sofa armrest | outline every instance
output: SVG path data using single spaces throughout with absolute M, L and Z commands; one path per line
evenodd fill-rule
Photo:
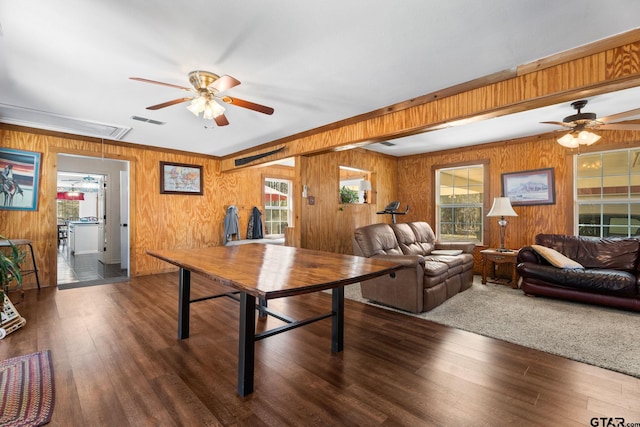
M 435 242 L 435 250 L 461 250 L 465 253 L 473 254 L 475 247 L 475 243 L 471 242 Z
M 377 259 L 392 262 L 400 265 L 404 268 L 415 268 L 419 266 L 424 268 L 425 263 L 425 259 L 420 255 L 375 255 L 369 258 L 373 259 Z
M 530 263 L 544 265 L 550 265 L 550 263 L 542 257 L 530 246 L 525 246 L 519 250 L 517 258 L 517 264 L 525 263 Z

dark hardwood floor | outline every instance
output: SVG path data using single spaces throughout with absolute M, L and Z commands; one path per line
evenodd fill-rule
M 353 425 L 386 426 L 590 426 L 592 418 L 624 417 L 626 422 L 640 423 L 640 379 L 348 300 L 346 304 L 345 349 L 341 354 L 330 353 L 330 320 L 325 320 L 257 342 L 255 392 L 243 400 L 236 394 L 238 305 L 230 299 L 211 300 L 192 305 L 191 338 L 177 341 L 177 273 L 132 278 L 129 282 L 64 290 L 53 287 L 26 291 L 24 299 L 16 308 L 28 320 L 25 327 L 0 341 L 0 360 L 40 350 L 51 349 L 54 366 L 56 397 L 51 426 L 195 426 L 199 425 L 252 426 L 336 426 Z M 297 318 L 326 312 L 330 305 L 330 294 L 322 293 L 271 301 L 269 306 Z M 194 274 L 193 296 L 203 296 L 214 284 Z M 258 320 L 258 329 L 280 325 L 278 319 Z

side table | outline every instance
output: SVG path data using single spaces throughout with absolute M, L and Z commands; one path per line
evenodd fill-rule
M 488 249 L 480 251 L 482 257 L 482 284 L 487 284 L 487 270 L 491 264 L 491 282 L 496 283 L 509 285 L 514 289 L 518 287 L 517 258 L 519 250 L 513 250 L 506 252 L 499 251 L 496 249 Z M 502 264 L 510 264 L 511 276 L 510 281 L 501 280 L 496 279 L 496 273 L 495 275 L 496 266 Z

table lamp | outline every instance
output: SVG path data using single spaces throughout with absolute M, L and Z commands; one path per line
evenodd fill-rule
M 369 191 L 372 189 L 371 184 L 372 183 L 368 180 L 363 180 L 361 181 L 360 182 L 360 190 L 363 191 L 363 198 L 365 205 L 367 202 L 367 191 Z
M 505 248 L 505 230 L 508 222 L 504 217 L 514 217 L 518 215 L 513 209 L 511 205 L 509 197 L 496 197 L 494 200 L 493 205 L 486 217 L 501 217 L 497 222 L 500 227 L 500 248 L 496 251 L 503 252 L 508 252 L 511 251 Z

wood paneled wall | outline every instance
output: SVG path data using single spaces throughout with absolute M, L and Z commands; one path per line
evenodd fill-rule
M 575 49 L 582 57 L 564 53 L 551 57 L 546 60 L 520 66 L 513 72 L 497 73 L 500 77 L 496 82 L 492 76 L 466 84 L 421 96 L 403 103 L 380 110 L 340 123 L 329 125 L 243 152 L 242 156 L 264 152 L 275 146 L 286 146 L 286 150 L 263 161 L 299 155 L 310 155 L 351 146 L 377 142 L 417 133 L 524 111 L 562 102 L 567 102 L 580 98 L 640 85 L 640 31 L 634 31 L 613 38 L 607 43 L 594 43 L 593 49 L 583 48 Z M 238 155 L 223 159 L 221 169 L 225 171 L 236 169 L 234 160 Z
M 0 145 L 4 147 L 38 152 L 42 153 L 41 163 L 40 188 L 37 211 L 22 211 L 0 210 L 0 234 L 12 238 L 22 238 L 32 240 L 42 286 L 56 286 L 57 242 L 56 193 L 57 153 L 63 153 L 130 161 L 130 181 L 131 195 L 130 218 L 130 271 L 133 276 L 173 270 L 171 266 L 145 254 L 147 249 L 202 247 L 222 244 L 223 222 L 227 206 L 233 204 L 250 210 L 253 206 L 262 207 L 262 175 L 271 168 L 252 168 L 232 173 L 221 173 L 219 159 L 193 154 L 161 151 L 127 144 L 102 144 L 98 141 L 53 135 L 49 133 L 35 132 L 7 125 L 0 125 Z M 159 194 L 159 165 L 160 161 L 203 165 L 204 196 Z M 294 175 L 293 169 L 274 168 L 277 176 Z M 35 288 L 34 275 L 25 276 L 25 288 Z M 243 212 L 241 216 L 241 226 L 245 235 L 248 218 Z
M 520 216 L 510 222 L 507 237 L 509 246 L 521 246 L 531 242 L 534 235 L 540 231 L 570 232 L 571 192 L 571 165 L 566 152 L 549 136 L 523 141 L 513 141 L 415 157 L 396 159 L 358 150 L 332 152 L 337 148 L 374 142 L 450 125 L 457 121 L 478 120 L 629 87 L 640 85 L 640 41 L 636 32 L 619 40 L 620 44 L 598 44 L 595 50 L 581 49 L 580 56 L 564 55 L 557 60 L 525 65 L 495 81 L 491 79 L 482 87 L 434 93 L 408 101 L 402 106 L 386 108 L 373 114 L 277 141 L 243 152 L 242 156 L 266 151 L 275 146 L 287 145 L 283 153 L 263 160 L 295 156 L 296 239 L 303 247 L 346 253 L 351 253 L 351 231 L 358 224 L 369 222 L 390 222 L 390 217 L 374 215 L 390 201 L 398 200 L 411 206 L 410 214 L 401 220 L 426 219 L 433 222 L 432 165 L 488 158 L 491 170 L 490 189 L 493 197 L 500 194 L 500 173 L 550 167 L 555 169 L 557 201 L 555 205 L 515 208 Z M 236 169 L 233 156 L 223 159 L 178 152 L 166 152 L 128 144 L 110 144 L 31 132 L 0 124 L 1 146 L 43 152 L 38 212 L 0 211 L 0 234 L 33 240 L 44 285 L 55 285 L 56 251 L 55 177 L 57 152 L 106 157 L 131 161 L 131 271 L 134 276 L 168 270 L 168 265 L 145 255 L 148 248 L 193 247 L 221 244 L 225 209 L 230 203 L 249 208 L 261 205 L 262 170 L 255 168 Z M 204 196 L 160 195 L 158 188 L 160 160 L 204 165 Z M 359 206 L 341 210 L 338 200 L 338 165 L 347 165 L 376 172 L 374 204 L 368 207 Z M 596 144 L 596 149 L 637 144 L 638 134 L 619 132 Z M 317 202 L 313 206 L 300 196 L 303 183 Z M 490 224 L 490 246 L 497 243 L 497 225 Z
M 509 218 L 506 234 L 506 246 L 513 248 L 517 248 L 534 243 L 535 236 L 540 233 L 573 234 L 573 158 L 579 151 L 564 148 L 556 142 L 557 135 L 549 134 L 545 136 L 481 145 L 468 148 L 408 157 L 399 159 L 398 172 L 399 196 L 402 201 L 407 200 L 412 208 L 405 220 L 410 221 L 424 220 L 435 226 L 435 168 L 457 163 L 488 160 L 489 182 L 485 184 L 485 190 L 489 192 L 488 205 L 484 207 L 486 213 L 490 209 L 493 198 L 502 196 L 501 174 L 546 168 L 554 168 L 556 204 L 547 205 L 527 206 L 513 206 L 519 217 Z M 581 153 L 636 147 L 640 146 L 640 132 L 616 131 L 600 132 L 603 138 L 588 149 L 582 146 Z M 495 218 L 485 218 L 484 226 L 488 228 L 489 241 L 478 247 L 476 252 L 487 247 L 497 247 L 499 243 L 499 228 Z M 480 271 L 477 261 L 476 272 Z
M 301 214 L 302 233 L 301 238 L 302 247 L 307 248 L 349 254 L 353 253 L 351 239 L 354 229 L 363 225 L 381 222 L 390 222 L 389 215 L 377 215 L 376 212 L 382 210 L 391 200 L 396 200 L 398 192 L 397 179 L 397 159 L 360 149 L 334 152 L 320 155 L 304 157 L 304 167 L 302 171 L 301 185 L 308 185 L 308 195 L 315 197 L 315 205 L 310 205 L 307 199 L 302 199 Z M 372 204 L 341 205 L 339 201 L 339 166 L 348 166 L 373 172 L 375 179 L 372 183 Z

